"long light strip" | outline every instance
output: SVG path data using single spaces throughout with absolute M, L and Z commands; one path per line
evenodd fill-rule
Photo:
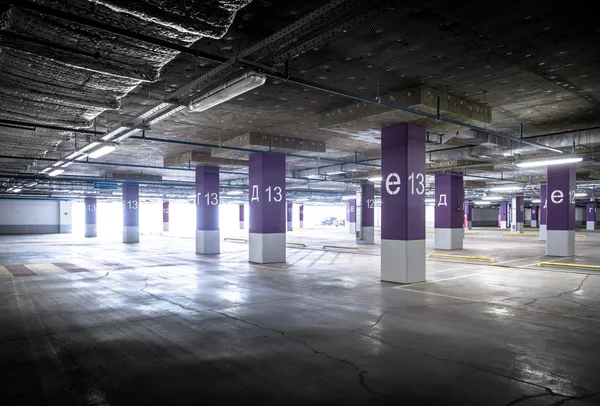
M 478 200 L 480 201 L 474 201 L 473 203 L 476 205 L 488 205 L 492 204 L 492 202 L 483 200 Z
M 522 189 L 520 186 L 501 186 L 499 187 L 493 187 L 488 190 L 492 191 L 518 191 Z
M 546 166 L 574 163 L 580 162 L 584 159 L 581 157 L 571 157 L 569 158 L 560 158 L 552 159 L 538 160 L 526 161 L 517 163 L 517 166 L 523 168 L 541 167 Z
M 105 145 L 96 150 L 91 152 L 88 156 L 91 158 L 98 158 L 103 156 L 114 151 L 117 148 L 113 145 Z
M 52 177 L 54 177 L 59 175 L 63 173 L 64 173 L 65 170 L 63 169 L 56 169 L 51 172 L 47 174 Z
M 191 102 L 189 106 L 190 110 L 196 112 L 201 112 L 232 99 L 238 96 L 264 84 L 266 81 L 266 76 L 251 71 L 227 83 L 212 90 Z
M 482 200 L 490 201 L 503 200 L 504 200 L 504 197 L 500 196 L 486 196 L 482 197 Z

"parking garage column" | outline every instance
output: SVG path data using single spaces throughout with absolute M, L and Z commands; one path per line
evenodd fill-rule
M 206 166 L 196 166 L 196 173 L 196 254 L 220 254 L 219 206 L 220 200 L 219 177 L 220 172 L 218 167 Z
M 511 231 L 518 233 L 523 233 L 524 229 L 524 198 L 521 194 L 521 196 L 516 196 L 512 198 L 511 213 Z
M 539 211 L 539 207 L 535 205 L 532 205 L 531 208 L 531 227 L 534 228 L 538 227 L 538 221 Z
M 347 202 L 347 221 L 349 225 L 349 233 L 353 235 L 357 234 L 356 233 L 356 200 L 355 198 L 353 199 L 349 199 Z
M 540 205 L 539 218 L 540 222 L 539 231 L 539 240 L 546 241 L 547 237 L 547 185 L 543 183 L 540 187 Z
M 361 185 L 361 225 L 360 238 L 359 242 L 363 244 L 374 244 L 374 198 L 375 188 L 374 184 L 369 182 Z
M 286 206 L 287 226 L 287 231 L 293 231 L 293 202 L 287 202 Z
M 249 261 L 256 263 L 277 263 L 286 261 L 286 195 L 285 156 L 256 153 L 251 155 L 249 161 L 250 226 L 249 231 Z
M 502 202 L 501 204 L 500 202 L 499 217 L 499 227 L 502 228 L 507 228 L 508 220 L 508 203 L 506 202 Z
M 546 254 L 552 256 L 570 256 L 575 255 L 575 176 L 576 173 L 575 165 L 565 165 L 549 166 L 547 169 L 547 197 L 548 201 L 547 214 L 547 229 Z
M 426 280 L 425 244 L 425 147 L 426 135 L 425 128 L 411 124 L 398 124 L 382 129 L 381 148 L 382 171 L 381 244 L 381 281 L 401 283 L 413 283 Z
M 462 249 L 464 236 L 463 219 L 464 192 L 463 179 L 462 174 L 448 173 L 446 174 L 436 174 L 435 179 L 435 197 L 434 236 L 434 248 L 447 250 Z
M 84 197 L 85 213 L 85 237 L 97 237 L 97 199 L 94 197 Z
M 244 204 L 239 204 L 239 226 L 241 230 L 243 230 L 245 226 L 244 215 Z
M 587 202 L 586 213 L 586 229 L 589 230 L 595 230 L 596 220 L 596 204 L 595 200 L 590 200 L 592 201 Z
M 169 202 L 170 201 L 167 200 L 163 201 L 163 210 L 162 208 L 163 216 L 163 231 L 169 231 Z
M 299 227 L 302 228 L 304 227 L 304 205 L 300 205 L 299 208 Z
M 124 223 L 123 232 L 123 243 L 139 243 L 139 184 L 124 183 L 122 187 L 123 191 L 123 219 Z
M 472 211 L 471 202 L 465 200 L 464 205 L 464 227 L 467 231 L 472 229 Z

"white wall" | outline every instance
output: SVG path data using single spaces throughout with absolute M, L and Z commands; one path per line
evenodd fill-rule
M 473 226 L 497 226 L 498 222 L 499 208 L 488 208 L 474 207 L 472 210 L 473 214 L 472 218 Z
M 70 201 L 54 200 L 18 199 L 0 199 L 0 234 L 34 234 L 57 233 L 63 232 L 67 233 L 71 232 L 72 210 Z

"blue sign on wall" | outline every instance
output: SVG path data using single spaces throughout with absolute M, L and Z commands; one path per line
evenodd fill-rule
M 113 190 L 117 190 L 118 188 L 118 184 L 114 182 L 94 182 L 94 189 Z

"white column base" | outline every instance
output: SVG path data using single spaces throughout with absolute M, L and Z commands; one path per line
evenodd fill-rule
M 595 230 L 595 221 L 587 221 L 586 224 L 586 229 L 589 230 Z
M 299 222 L 299 227 L 302 228 L 304 228 L 304 222 L 302 221 Z
M 163 231 L 165 232 L 169 231 L 169 223 L 167 222 L 163 222 Z
M 507 228 L 507 222 L 505 221 L 500 221 L 500 228 Z
M 575 255 L 575 230 L 547 230 L 546 255 L 551 256 L 571 256 Z
M 531 220 L 531 227 L 534 228 L 538 226 L 537 221 L 538 220 Z
M 196 254 L 220 254 L 220 230 L 196 230 Z
M 123 229 L 123 242 L 126 243 L 139 243 L 139 226 L 124 226 Z
M 434 249 L 444 249 L 448 250 L 463 249 L 464 228 L 434 228 Z
M 425 240 L 411 240 L 407 241 L 401 240 L 381 240 L 381 280 L 386 282 L 403 283 L 401 284 L 421 282 L 426 281 L 426 247 Z
M 523 233 L 524 229 L 524 223 L 520 222 L 518 223 L 513 223 L 511 226 L 511 232 L 519 233 Z
M 357 243 L 362 244 L 374 244 L 375 236 L 375 232 L 374 227 L 362 227 L 362 238 L 361 240 L 357 240 Z
M 86 224 L 85 227 L 85 237 L 97 237 L 97 225 L 95 224 Z
M 356 222 L 349 222 L 349 233 L 353 235 L 356 235 Z
M 249 233 L 249 262 L 262 264 L 273 263 L 286 263 L 286 233 L 268 234 Z
M 291 222 L 287 222 L 287 231 L 293 231 L 293 223 Z
M 245 224 L 244 221 L 240 221 L 239 224 L 240 229 L 244 230 L 243 229 L 245 228 Z
M 547 225 L 545 224 L 540 224 L 539 229 L 539 240 L 542 241 L 546 241 L 547 239 Z
M 467 227 L 464 229 L 468 230 L 472 230 L 472 221 L 468 221 L 467 223 Z

